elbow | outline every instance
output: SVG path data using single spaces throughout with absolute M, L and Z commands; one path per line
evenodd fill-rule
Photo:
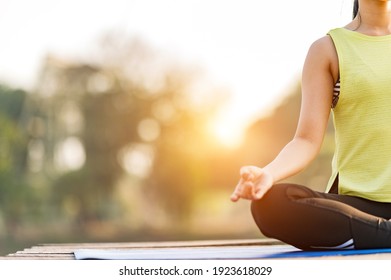
M 302 151 L 303 156 L 305 156 L 309 162 L 310 162 L 315 159 L 318 154 L 319 154 L 322 144 L 322 140 L 320 139 L 316 139 L 308 137 L 296 136 L 295 136 L 293 140 L 299 146 Z

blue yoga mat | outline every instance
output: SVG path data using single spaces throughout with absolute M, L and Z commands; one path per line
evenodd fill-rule
M 189 248 L 139 249 L 119 249 L 113 250 L 91 249 L 81 249 L 74 252 L 75 258 L 79 260 L 87 259 L 116 260 L 174 260 L 219 259 L 264 259 L 287 258 L 306 258 L 328 256 L 340 256 L 359 255 L 372 254 L 391 253 L 391 248 L 387 249 L 378 249 L 356 250 L 349 249 L 345 250 L 304 251 L 302 251 L 290 245 L 275 245 L 273 246 L 240 246 L 224 247 Z
M 285 252 L 272 254 L 267 257 L 271 258 L 299 258 L 297 257 L 304 258 L 328 256 L 340 256 L 359 255 L 378 254 L 387 253 L 391 253 L 391 248 L 383 248 L 381 249 L 360 249 L 354 250 L 356 249 L 336 250 L 311 251 L 299 251 Z

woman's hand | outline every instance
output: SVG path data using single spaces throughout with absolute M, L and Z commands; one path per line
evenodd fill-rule
M 260 168 L 255 166 L 245 166 L 241 168 L 240 173 L 241 177 L 231 197 L 231 201 L 235 202 L 242 198 L 242 199 L 255 200 L 261 199 L 266 192 L 271 188 L 274 183 L 272 175 L 265 169 Z

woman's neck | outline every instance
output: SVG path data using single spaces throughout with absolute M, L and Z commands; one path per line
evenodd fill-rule
M 352 24 L 356 26 L 355 30 L 364 34 L 376 36 L 387 35 L 391 34 L 391 1 L 369 0 L 361 0 L 359 3 L 359 11 L 357 17 L 353 20 Z

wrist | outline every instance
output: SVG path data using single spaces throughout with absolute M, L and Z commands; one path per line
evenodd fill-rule
M 271 179 L 271 185 L 274 185 L 276 182 L 276 178 L 274 173 L 273 172 L 272 168 L 269 167 L 271 166 L 266 166 L 262 169 L 264 173 L 265 175 L 266 173 L 266 175 L 269 179 L 270 181 Z

